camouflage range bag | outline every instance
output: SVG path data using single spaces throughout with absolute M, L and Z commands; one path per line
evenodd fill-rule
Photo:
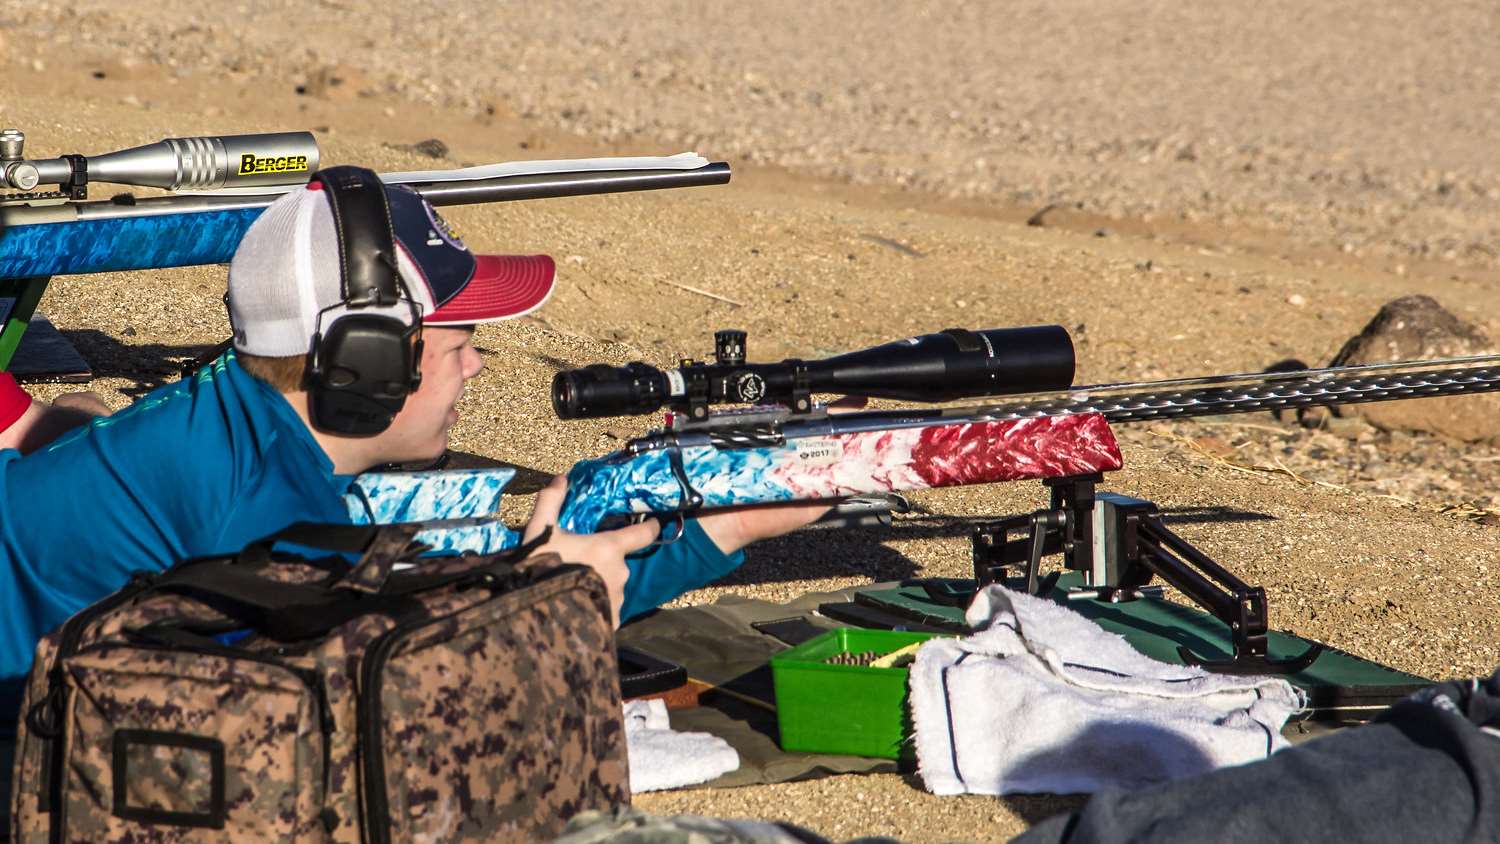
M 357 527 L 301 524 L 252 545 L 235 557 L 188 561 L 156 575 L 140 575 L 121 591 L 76 615 L 39 645 L 23 705 L 12 799 L 12 832 L 15 842 L 121 841 L 388 842 L 549 839 L 576 812 L 630 802 L 613 631 L 604 584 L 589 568 L 561 563 L 555 554 L 527 556 L 536 543 L 496 555 L 419 558 L 412 538 L 420 525 Z M 275 541 L 364 555 L 351 570 L 346 557 L 308 559 L 270 552 Z

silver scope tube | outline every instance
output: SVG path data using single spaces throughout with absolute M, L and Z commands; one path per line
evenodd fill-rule
M 173 190 L 215 190 L 223 188 L 294 184 L 304 182 L 318 168 L 319 152 L 315 138 L 309 131 L 244 135 L 173 138 L 127 150 L 85 157 L 88 180 Z M 41 184 L 61 184 L 71 179 L 71 164 L 64 158 L 29 161 L 36 169 Z

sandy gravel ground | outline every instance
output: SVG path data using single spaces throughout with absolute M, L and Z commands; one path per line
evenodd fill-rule
M 1415 13 L 1396 3 L 1255 4 L 1063 3 L 573 4 L 556 8 L 455 2 L 441 28 L 414 12 L 357 0 L 217 6 L 206 20 L 200 4 L 69 1 L 0 8 L 0 122 L 27 130 L 31 153 L 96 152 L 187 134 L 315 129 L 327 160 L 390 170 L 531 158 L 698 150 L 737 168 L 730 187 L 459 209 L 448 215 L 476 249 L 556 255 L 562 284 L 538 317 L 479 332 L 487 367 L 463 402 L 454 448 L 550 473 L 644 429 L 641 419 L 562 424 L 551 417 L 545 386 L 559 366 L 706 355 L 714 328 L 748 329 L 751 357 L 815 356 L 941 328 L 1061 323 L 1074 331 L 1084 382 L 1254 370 L 1288 357 L 1324 362 L 1388 300 L 1421 291 L 1500 339 L 1500 182 L 1491 158 L 1497 137 L 1495 13 L 1486 3 L 1453 3 Z M 1313 433 L 1262 415 L 1197 423 L 1121 426 L 1127 465 L 1110 483 L 1178 513 L 1255 517 L 1189 520 L 1176 528 L 1271 595 L 1273 625 L 1418 673 L 1441 678 L 1487 673 L 1500 663 L 1500 526 L 1495 525 L 1500 448 L 1376 431 L 1356 423 Z M 96 367 L 96 388 L 116 407 L 172 375 L 176 362 L 225 335 L 222 267 L 57 279 L 41 307 Z M 883 833 L 911 841 L 999 840 L 1076 801 L 1053 798 L 933 798 L 912 779 L 883 776 L 641 796 L 647 810 L 794 819 L 834 838 Z M 961 575 L 966 567 L 965 521 L 1037 507 L 1040 490 L 1016 484 L 918 495 L 926 509 L 882 536 L 822 532 L 759 546 L 732 580 L 683 599 L 704 602 L 729 589 L 768 598 L 912 575 Z M 435 136 L 451 151 L 436 162 L 402 146 Z M 1023 221 L 1050 204 L 1041 227 Z

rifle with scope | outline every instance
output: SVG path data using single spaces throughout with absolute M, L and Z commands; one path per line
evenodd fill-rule
M 614 454 L 580 462 L 570 470 L 560 527 L 587 533 L 618 520 L 650 514 L 682 516 L 706 509 L 1025 479 L 1039 479 L 1050 489 L 1049 507 L 976 526 L 971 536 L 976 586 L 1006 578 L 1014 567 L 1030 593 L 1051 591 L 1038 575 L 1043 556 L 1061 554 L 1064 568 L 1083 572 L 1086 587 L 1068 598 L 1129 601 L 1161 589 L 1146 586 L 1156 576 L 1207 609 L 1230 629 L 1231 657 L 1213 662 L 1184 649 L 1183 661 L 1230 673 L 1291 673 L 1308 667 L 1321 652 L 1316 647 L 1284 660 L 1268 656 L 1266 591 L 1247 584 L 1163 525 L 1152 502 L 1095 490 L 1104 473 L 1123 466 L 1110 423 L 1500 391 L 1500 355 L 1273 373 L 1256 373 L 1073 387 L 1073 347 L 1064 328 L 1044 327 L 974 331 L 954 329 L 818 361 L 745 364 L 742 332 L 719 332 L 716 361 L 663 370 L 638 362 L 622 367 L 593 366 L 557 373 L 552 387 L 554 410 L 564 419 L 643 413 L 669 407 L 666 426 L 632 440 Z M 982 396 L 1014 396 L 988 404 L 830 414 L 810 400 L 814 392 L 837 392 L 910 401 L 943 402 Z
M 1273 373 L 1247 374 L 1073 387 L 1074 352 L 1067 332 L 1060 325 L 975 331 L 953 329 L 817 361 L 789 360 L 773 364 L 745 364 L 743 331 L 718 332 L 716 361 L 663 370 L 638 361 L 621 367 L 594 365 L 557 373 L 551 386 L 554 411 L 562 419 L 644 414 L 668 407 L 667 426 L 630 441 L 619 452 L 574 466 L 562 526 L 587 533 L 608 517 L 812 498 L 829 498 L 977 482 L 1068 476 L 1117 469 L 1120 458 L 1108 423 L 1272 410 L 1500 390 L 1496 356 Z M 820 392 L 935 403 L 985 396 L 1028 394 L 1008 402 L 959 407 L 868 411 L 831 415 L 811 401 Z
M 0 371 L 6 368 L 50 276 L 227 263 L 252 222 L 277 197 L 306 183 L 319 166 L 320 151 L 312 133 L 295 132 L 168 139 L 132 149 L 91 156 L 26 157 L 24 133 L 11 128 L 0 132 L 0 296 L 14 299 L 0 335 Z M 382 174 L 384 183 L 407 185 L 436 206 L 442 206 L 723 184 L 730 180 L 729 165 L 690 154 L 674 156 L 516 162 L 455 169 Z M 164 191 L 166 195 L 115 194 L 106 199 L 89 199 L 90 186 L 103 183 Z
M 1264 589 L 1247 584 L 1163 525 L 1153 503 L 1095 489 L 1105 473 L 1123 466 L 1111 423 L 1500 391 L 1500 355 L 1271 373 L 1251 373 L 1073 387 L 1074 349 L 1065 328 L 1054 326 L 978 330 L 950 329 L 821 360 L 746 363 L 744 332 L 717 332 L 715 360 L 662 369 L 638 361 L 619 367 L 599 364 L 558 372 L 551 387 L 554 410 L 563 420 L 667 412 L 665 425 L 629 441 L 616 452 L 573 465 L 558 526 L 584 534 L 639 518 L 680 519 L 702 511 L 736 506 L 887 494 L 929 488 L 1029 479 L 1041 480 L 1050 492 L 1047 508 L 977 524 L 971 535 L 976 586 L 1007 578 L 1017 568 L 1022 587 L 1035 594 L 1052 590 L 1039 571 L 1043 557 L 1062 555 L 1064 568 L 1082 572 L 1085 588 L 1067 597 L 1118 602 L 1160 592 L 1148 583 L 1157 576 L 1208 610 L 1229 628 L 1233 657 L 1217 663 L 1183 651 L 1182 660 L 1224 672 L 1292 673 L 1313 663 L 1317 649 L 1286 660 L 1267 655 L 1268 614 Z M 361 475 L 350 511 L 355 521 L 450 520 L 418 538 L 443 550 L 487 552 L 513 545 L 519 538 L 491 518 L 512 470 Z M 833 414 L 813 400 L 816 393 L 836 393 L 937 405 Z M 989 403 L 955 407 L 935 404 L 977 397 L 1006 397 Z

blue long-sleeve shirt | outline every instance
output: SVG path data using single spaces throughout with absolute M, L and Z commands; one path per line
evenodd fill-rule
M 136 570 L 160 571 L 185 558 L 234 553 L 253 541 L 298 521 L 350 523 L 343 497 L 352 477 L 340 474 L 282 395 L 238 366 L 231 351 L 190 379 L 159 387 L 124 410 L 66 434 L 49 447 L 23 458 L 16 451 L 0 451 L 0 725 L 10 726 L 38 639 L 80 610 L 120 588 Z M 725 554 L 690 520 L 680 541 L 657 547 L 632 558 L 623 617 L 638 614 L 731 571 L 744 557 Z

